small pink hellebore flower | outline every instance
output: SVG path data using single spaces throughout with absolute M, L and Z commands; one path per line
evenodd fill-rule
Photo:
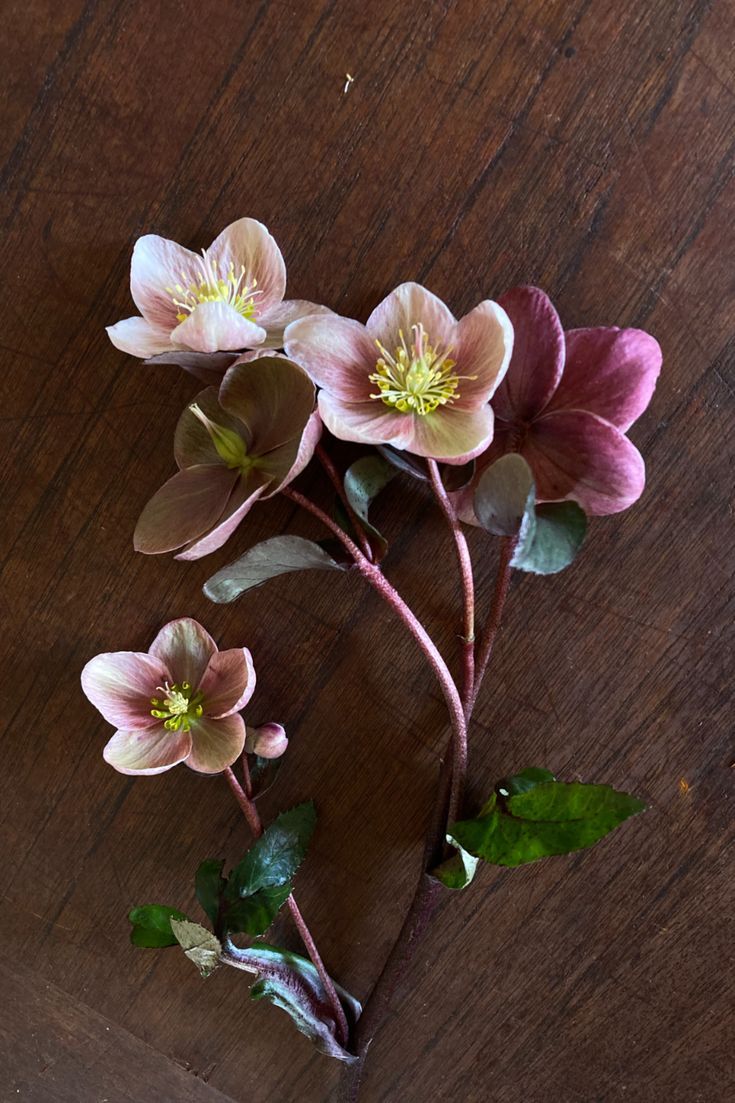
M 238 710 L 245 706 L 254 692 L 256 678 L 250 652 L 244 648 L 219 651 L 212 638 L 196 620 L 182 617 L 163 626 L 147 653 L 119 652 L 98 655 L 85 665 L 81 678 L 84 693 L 108 722 L 119 728 L 104 748 L 104 759 L 122 774 L 155 775 L 183 762 L 196 771 L 209 774 L 220 772 L 233 763 L 243 751 L 247 730 Z
M 135 549 L 146 554 L 157 554 L 183 548 L 176 559 L 195 560 L 222 546 L 257 500 L 270 498 L 299 474 L 311 459 L 321 432 L 321 422 L 315 408 L 315 387 L 307 374 L 297 365 L 282 356 L 264 356 L 235 363 L 225 374 L 218 392 L 213 386 L 201 392 L 181 416 L 175 434 L 174 449 L 179 471 L 149 501 L 140 517 L 134 535 Z
M 606 515 L 624 510 L 639 498 L 645 486 L 644 459 L 624 434 L 646 408 L 652 395 L 663 358 L 657 340 L 641 330 L 604 327 L 563 331 L 557 312 L 544 292 L 534 287 L 517 287 L 498 300 L 514 324 L 515 344 L 509 369 L 494 398 L 495 435 L 491 446 L 479 460 L 476 478 L 491 463 L 507 452 L 520 452 L 533 471 L 539 501 L 575 500 L 589 515 Z M 456 496 L 462 518 L 472 521 L 471 487 Z
M 285 730 L 281 724 L 270 722 L 256 728 L 248 727 L 246 737 L 245 748 L 248 753 L 252 753 L 266 759 L 275 759 L 281 757 L 288 748 L 288 740 Z
M 132 297 L 142 316 L 129 318 L 106 329 L 114 346 L 134 356 L 149 358 L 179 350 L 208 354 L 263 346 L 282 347 L 284 327 L 293 319 L 325 309 L 315 304 L 296 300 L 285 302 L 286 270 L 281 251 L 265 226 L 252 218 L 243 218 L 229 225 L 201 255 L 157 235 L 145 235 L 136 242 L 132 256 L 130 284 Z M 166 357 L 171 362 L 177 362 L 176 357 Z
M 474 457 L 486 447 L 493 436 L 493 414 L 488 402 L 507 369 L 513 342 L 513 330 L 506 313 L 495 303 L 486 299 L 458 322 L 440 299 L 416 283 L 405 283 L 396 288 L 371 314 L 366 325 L 334 315 L 310 316 L 289 324 L 285 336 L 286 353 L 304 367 L 320 387 L 319 408 L 324 423 L 338 438 L 372 444 L 388 444 L 421 456 L 458 464 Z

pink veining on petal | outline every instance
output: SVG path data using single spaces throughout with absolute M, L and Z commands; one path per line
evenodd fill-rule
M 171 334 L 171 342 L 198 352 L 209 353 L 220 351 L 237 350 L 261 344 L 267 332 L 259 325 L 247 319 L 228 303 L 223 301 L 208 301 L 195 306 L 186 319 L 178 324 Z
M 131 264 L 130 283 L 132 298 L 146 320 L 170 331 L 176 326 L 179 309 L 174 300 L 181 295 L 176 289 L 177 284 L 185 288 L 200 281 L 199 256 L 175 242 L 156 235 L 148 234 L 138 239 L 134 246 Z
M 103 756 L 106 762 L 122 774 L 151 776 L 167 771 L 188 758 L 192 748 L 192 734 L 182 731 L 169 731 L 158 721 L 156 727 L 142 731 L 117 731 L 108 742 L 103 751 Z
M 446 406 L 422 417 L 413 416 L 412 435 L 407 449 L 414 454 L 454 465 L 462 464 L 475 458 L 487 448 L 493 436 L 494 416 L 491 407 L 486 404 L 478 409 L 465 410 L 452 406 Z
M 170 327 L 166 326 L 155 325 L 141 317 L 131 317 L 106 328 L 109 339 L 116 348 L 130 355 L 146 359 L 166 352 L 171 349 L 170 332 Z
M 368 444 L 390 444 L 401 450 L 410 449 L 413 438 L 412 415 L 400 413 L 378 400 L 355 402 L 345 401 L 327 391 L 319 391 L 318 400 L 319 413 L 324 424 L 338 439 Z
M 452 356 L 456 361 L 456 370 L 460 377 L 459 397 L 453 404 L 456 408 L 477 409 L 488 402 L 506 374 L 512 353 L 514 336 L 513 327 L 507 314 L 498 304 L 486 299 L 461 319 L 456 328 L 456 348 Z
M 334 315 L 334 311 L 323 305 L 302 300 L 284 300 L 261 314 L 258 319 L 259 323 L 267 329 L 267 335 L 263 343 L 264 348 L 279 349 L 284 347 L 284 340 L 285 330 L 291 323 L 304 317 L 315 315 Z
M 443 352 L 452 345 L 455 331 L 456 319 L 441 299 L 417 283 L 408 282 L 398 286 L 373 310 L 365 326 L 371 338 L 378 340 L 392 353 L 401 343 L 401 332 L 410 345 L 412 338 L 412 327 L 420 323 L 424 328 L 429 343 L 435 348 L 440 347 Z
M 312 315 L 290 324 L 285 331 L 285 349 L 288 356 L 307 371 L 315 383 L 339 399 L 350 402 L 366 401 L 374 388 L 368 377 L 374 370 L 379 353 L 365 327 L 356 321 L 334 315 Z
M 180 684 L 185 681 L 195 688 L 199 687 L 211 658 L 217 653 L 217 647 L 210 634 L 193 618 L 185 617 L 168 622 L 158 633 L 150 647 L 149 654 L 164 663 L 170 673 L 171 682 Z
M 151 697 L 156 696 L 156 688 L 171 676 L 164 657 L 135 652 L 102 653 L 91 660 L 84 667 L 81 677 L 82 688 L 87 697 L 109 723 L 122 728 L 144 729 L 154 727 L 158 722 L 151 714 Z
M 215 652 L 211 657 L 199 687 L 204 696 L 203 706 L 206 715 L 215 718 L 227 716 L 245 707 L 255 689 L 256 677 L 250 651 L 246 647 Z
M 556 310 L 546 294 L 538 288 L 525 286 L 513 289 L 502 296 L 498 301 L 509 317 L 514 329 L 514 341 L 512 357 L 506 374 L 493 399 L 493 406 L 497 416 L 506 420 L 530 420 L 539 414 L 550 400 L 562 376 L 565 356 L 564 334 Z
M 256 321 L 267 317 L 283 300 L 286 287 L 286 269 L 282 254 L 274 238 L 263 224 L 253 218 L 241 218 L 228 226 L 217 237 L 207 252 L 214 262 L 218 265 L 220 274 L 225 277 L 231 266 L 236 276 L 243 270 L 243 280 L 248 287 L 255 285 L 254 305 Z

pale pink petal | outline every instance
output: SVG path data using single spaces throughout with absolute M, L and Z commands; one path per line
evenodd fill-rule
M 289 324 L 284 339 L 286 354 L 307 371 L 316 384 L 340 399 L 355 402 L 365 401 L 374 389 L 368 377 L 374 372 L 379 353 L 365 327 L 356 321 L 334 315 L 312 315 Z
M 150 655 L 164 662 L 169 670 L 172 681 L 179 684 L 185 681 L 196 689 L 200 684 L 210 660 L 217 652 L 216 644 L 207 631 L 193 618 L 183 617 L 167 623 L 158 633 L 149 650 Z
M 245 723 L 239 712 L 219 719 L 203 717 L 195 722 L 192 727 L 192 749 L 186 761 L 187 765 L 198 772 L 209 774 L 220 772 L 233 764 L 243 752 L 246 735 Z
M 174 557 L 178 560 L 196 560 L 220 548 L 236 529 L 258 499 L 263 496 L 270 483 L 267 473 L 251 471 L 248 478 L 240 478 L 237 486 L 229 501 L 225 511 L 215 526 L 199 538 L 190 543 Z
M 153 234 L 140 237 L 134 247 L 131 265 L 130 286 L 134 302 L 145 318 L 152 323 L 167 328 L 169 332 L 177 326 L 177 315 L 181 309 L 173 300 L 181 298 L 187 288 L 198 285 L 201 281 L 201 258 L 189 250 L 170 240 Z M 176 290 L 177 283 L 182 290 Z
M 213 353 L 217 351 L 238 350 L 260 344 L 265 336 L 265 329 L 242 316 L 234 307 L 223 301 L 209 301 L 197 305 L 189 316 L 172 331 L 171 339 L 174 343 L 195 351 Z
M 455 370 L 460 378 L 456 408 L 475 409 L 485 404 L 489 400 L 504 377 L 510 362 L 513 345 L 513 327 L 507 314 L 498 304 L 486 299 L 461 319 L 456 328 L 456 346 L 451 357 L 457 362 Z
M 609 422 L 585 411 L 560 411 L 545 415 L 534 422 L 522 447 L 522 453 L 532 468 L 536 481 L 538 499 L 544 501 L 573 499 L 590 515 L 606 515 L 624 510 L 639 498 L 645 486 L 645 466 L 641 455 L 628 438 Z
M 134 535 L 134 548 L 144 554 L 157 554 L 174 550 L 203 534 L 221 517 L 238 477 L 238 472 L 221 465 L 197 465 L 178 472 L 147 503 L 138 521 Z
M 523 286 L 513 289 L 502 296 L 499 302 L 510 318 L 514 331 L 514 346 L 509 368 L 493 399 L 493 406 L 497 416 L 510 421 L 517 420 L 528 421 L 540 413 L 549 401 L 559 382 L 564 368 L 564 334 L 556 311 L 547 295 L 538 288 Z
M 114 346 L 127 354 L 146 359 L 171 348 L 170 333 L 170 328 L 154 325 L 141 317 L 131 317 L 108 327 L 106 331 Z
M 224 373 L 237 359 L 239 354 L 233 351 L 227 352 L 203 353 L 184 350 L 163 352 L 159 355 L 152 356 L 145 361 L 145 366 L 174 365 L 182 368 L 201 381 L 208 385 L 219 386 Z
M 411 453 L 451 464 L 462 464 L 480 455 L 492 440 L 494 419 L 491 407 L 486 404 L 478 409 L 466 410 L 451 406 L 441 407 L 432 413 L 421 416 L 405 415 L 413 419 L 411 439 L 405 448 Z
M 661 368 L 662 356 L 659 344 L 653 337 L 641 330 L 599 327 L 573 330 L 566 333 L 566 361 L 563 376 L 546 410 L 580 409 L 589 411 L 609 421 L 622 431 L 626 431 L 648 406 Z
M 413 432 L 412 415 L 399 412 L 379 400 L 356 402 L 345 401 L 324 390 L 319 392 L 318 399 L 319 413 L 324 424 L 335 437 L 343 440 L 369 444 L 391 444 L 401 450 L 409 448 Z
M 219 651 L 212 655 L 199 687 L 204 696 L 203 707 L 206 715 L 211 718 L 220 718 L 231 714 L 243 708 L 251 698 L 255 688 L 256 677 L 250 651 L 244 648 Z
M 315 387 L 308 374 L 297 364 L 284 357 L 271 355 L 267 358 L 260 357 L 249 362 L 235 364 L 226 374 L 219 390 L 219 401 L 223 409 L 251 430 L 250 452 L 257 457 L 287 442 L 299 440 L 315 404 Z
M 453 345 L 456 320 L 446 305 L 435 295 L 417 283 L 409 282 L 397 286 L 373 311 L 365 324 L 371 338 L 379 340 L 391 354 L 401 343 L 401 333 L 404 337 L 410 347 L 413 338 L 412 327 L 420 322 L 425 330 L 427 344 L 443 352 Z
M 183 731 L 168 731 L 158 720 L 157 727 L 143 731 L 117 731 L 104 748 L 103 755 L 105 761 L 121 773 L 128 775 L 153 775 L 161 773 L 186 760 L 191 752 L 192 740 L 191 734 Z
M 151 698 L 157 696 L 156 689 L 171 676 L 166 663 L 159 657 L 141 653 L 125 651 L 98 655 L 87 663 L 82 671 L 81 680 L 83 692 L 108 722 L 118 727 L 141 729 L 155 726 L 158 722 L 151 714 Z
M 333 311 L 322 305 L 302 300 L 284 300 L 267 311 L 258 314 L 258 322 L 267 330 L 267 336 L 263 344 L 265 348 L 276 349 L 284 348 L 284 335 L 286 327 L 293 322 L 303 317 L 321 314 L 332 315 Z
M 248 288 L 256 283 L 256 294 L 253 300 L 255 307 L 255 316 L 258 321 L 262 315 L 266 316 L 284 299 L 286 284 L 286 267 L 280 250 L 275 240 L 263 224 L 253 218 L 242 218 L 225 228 L 207 251 L 208 256 L 218 265 L 220 274 L 226 277 L 231 264 L 236 275 L 244 268 L 243 282 Z

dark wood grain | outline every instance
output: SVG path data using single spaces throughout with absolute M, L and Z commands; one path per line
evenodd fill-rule
M 5 1053 L 0 1098 L 34 1103 L 211 1099 L 320 1103 L 331 1097 L 338 1069 L 313 1051 L 278 1010 L 248 1003 L 244 979 L 228 970 L 202 983 L 182 954 L 137 951 L 128 945 L 125 910 L 148 899 L 192 907 L 191 872 L 209 854 L 237 855 L 248 838 L 225 785 L 184 770 L 137 782 L 115 775 L 100 759 L 106 728 L 79 692 L 80 666 L 99 650 L 142 647 L 171 615 L 197 615 L 225 645 L 249 644 L 260 675 L 251 720 L 282 719 L 294 738 L 287 764 L 263 814 L 313 795 L 321 827 L 299 885 L 299 900 L 334 975 L 364 998 L 408 907 L 446 731 L 441 699 L 413 644 L 357 578 L 285 577 L 228 609 L 207 604 L 200 583 L 241 548 L 281 529 L 316 533 L 284 500 L 262 507 L 223 551 L 198 565 L 132 555 L 131 533 L 141 506 L 172 470 L 171 430 L 196 385 L 173 369 L 144 370 L 109 346 L 103 326 L 132 313 L 126 283 L 133 240 L 151 230 L 199 248 L 236 216 L 255 215 L 271 227 L 289 262 L 289 291 L 360 317 L 400 279 L 420 278 L 460 312 L 520 281 L 547 288 L 567 325 L 643 325 L 661 340 L 666 364 L 652 405 L 631 433 L 649 465 L 647 494 L 628 514 L 593 522 L 585 553 L 563 577 L 516 581 L 471 740 L 472 796 L 480 797 L 493 779 L 530 762 L 629 788 L 647 798 L 651 810 L 591 852 L 510 872 L 482 870 L 472 890 L 444 905 L 369 1056 L 364 1103 L 618 1103 L 721 1103 L 735 1093 L 727 1034 L 732 941 L 732 704 L 733 259 L 734 13 L 730 0 L 445 2 L 143 3 L 138 0 L 9 0 L 0 29 L 6 92 L 0 141 L 4 265 L 0 293 L 0 434 L 4 471 L 0 536 L 3 694 L 2 893 Z M 388 490 L 375 515 L 394 541 L 385 568 L 456 661 L 453 549 L 426 494 Z M 496 552 L 473 533 L 480 587 L 487 599 Z

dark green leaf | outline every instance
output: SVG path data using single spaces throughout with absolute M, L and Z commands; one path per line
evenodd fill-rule
M 187 920 L 186 915 L 176 909 L 162 905 L 153 904 L 135 907 L 127 915 L 132 926 L 131 935 L 131 942 L 137 947 L 157 948 L 176 945 L 177 941 L 171 927 L 171 919 L 180 920 Z
M 522 540 L 533 527 L 535 498 L 536 491 L 531 468 L 519 454 L 510 453 L 503 456 L 485 470 L 480 477 L 474 496 L 474 512 L 481 526 L 493 535 L 514 537 L 520 534 Z
M 316 813 L 313 802 L 308 801 L 280 814 L 253 845 L 243 859 L 233 870 L 229 878 L 226 895 L 229 900 L 251 895 L 263 888 L 274 888 L 285 884 L 292 879 L 304 857 L 316 824 Z
M 535 516 L 535 525 L 522 534 L 510 565 L 520 570 L 543 575 L 556 573 L 564 569 L 573 561 L 583 542 L 586 533 L 587 523 L 586 515 L 577 503 L 569 501 L 543 504 L 536 507 Z
M 315 569 L 340 571 L 345 569 L 316 543 L 298 536 L 278 536 L 257 544 L 237 560 L 219 571 L 204 584 L 204 594 L 216 603 L 229 603 L 245 591 L 259 586 L 271 578 L 290 572 Z
M 506 799 L 492 796 L 476 819 L 459 822 L 450 828 L 454 841 L 472 854 L 495 865 L 515 866 L 551 855 L 568 853 L 591 846 L 630 816 L 644 810 L 645 806 L 639 799 L 604 785 L 542 781 Z
M 195 877 L 195 889 L 198 902 L 212 923 L 216 927 L 218 919 L 219 907 L 219 901 L 226 883 L 222 875 L 224 860 L 209 859 L 202 862 L 198 868 Z
M 497 794 L 504 798 L 517 795 L 527 791 L 542 783 L 555 780 L 554 774 L 543 768 L 529 767 L 510 777 L 501 780 L 496 787 Z
M 290 882 L 282 886 L 261 889 L 253 894 L 227 902 L 224 907 L 222 926 L 228 932 L 244 932 L 254 937 L 261 935 L 270 927 L 279 911 L 291 892 Z
M 371 503 L 380 492 L 396 475 L 396 468 L 380 455 L 372 454 L 361 458 L 350 466 L 344 477 L 344 489 L 351 506 L 361 521 L 368 535 L 378 561 L 383 558 L 387 549 L 387 542 L 377 529 L 368 521 L 368 514 Z
M 299 955 L 261 943 L 243 949 L 228 945 L 227 957 L 240 968 L 256 973 L 257 979 L 251 990 L 251 997 L 255 1000 L 264 999 L 287 1012 L 298 1029 L 311 1040 L 319 1051 L 344 1062 L 352 1062 L 356 1059 L 337 1040 L 337 1030 L 331 1005 L 315 968 L 311 962 Z M 339 985 L 335 986 L 349 1025 L 354 1026 L 361 1012 L 361 1005 Z
M 447 842 L 457 848 L 457 853 L 448 859 L 432 871 L 432 875 L 440 881 L 448 888 L 458 890 L 466 887 L 473 881 L 479 859 L 469 853 L 460 846 L 452 835 L 448 834 L 446 838 Z

